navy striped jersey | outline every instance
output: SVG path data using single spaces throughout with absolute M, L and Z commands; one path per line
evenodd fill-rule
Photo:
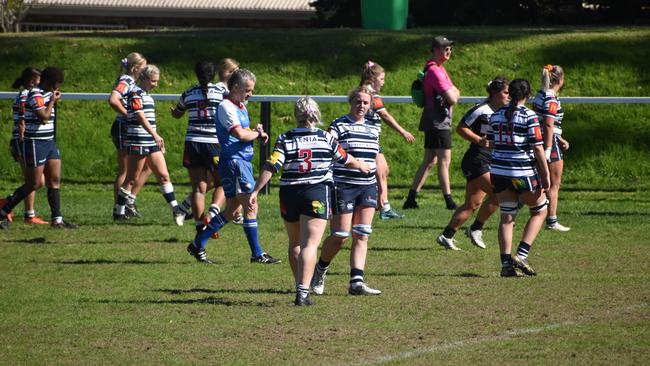
M 561 126 L 564 113 L 559 100 L 552 89 L 545 91 L 539 90 L 536 94 L 533 100 L 533 108 L 542 122 L 545 117 L 549 117 L 554 119 L 554 134 L 561 135 L 562 133 L 562 126 Z
M 481 137 L 483 137 L 487 135 L 489 128 L 489 121 L 490 117 L 493 113 L 493 111 L 490 107 L 487 102 L 482 102 L 473 107 L 461 118 L 460 123 L 463 123 L 470 128 L 472 132 Z M 474 154 L 471 156 L 480 156 L 481 158 L 485 158 L 489 161 L 492 151 L 475 143 L 471 143 L 467 153 Z
M 381 123 L 382 121 L 379 112 L 380 112 L 386 109 L 380 96 L 376 94 L 372 97 L 371 107 L 365 117 L 368 122 L 378 127 L 380 134 L 381 132 Z
M 46 109 L 50 102 L 53 93 L 45 91 L 39 87 L 34 87 L 28 94 L 25 106 L 25 139 L 44 140 L 55 140 L 55 134 L 56 114 L 55 107 L 53 107 L 48 121 L 43 125 L 37 115 L 37 111 Z
M 127 146 L 155 146 L 157 145 L 152 135 L 145 130 L 138 119 L 138 114 L 143 114 L 155 132 L 156 130 L 155 104 L 151 95 L 136 85 L 134 89 L 129 94 L 127 98 L 127 119 L 126 142 Z
M 343 164 L 348 162 L 349 156 L 332 135 L 317 128 L 295 128 L 279 136 L 276 142 L 274 150 L 267 162 L 274 167 L 275 171 L 283 170 L 279 185 L 316 184 L 322 182 L 331 182 L 333 161 Z
M 366 120 L 361 123 L 355 123 L 349 116 L 345 115 L 334 120 L 328 130 L 339 142 L 344 150 L 356 158 L 366 163 L 372 169 L 368 174 L 364 173 L 357 169 L 345 167 L 343 164 L 336 162 L 333 169 L 335 182 L 339 182 L 360 185 L 376 184 L 376 159 L 379 149 L 379 128 L 374 124 Z
M 177 105 L 176 109 L 183 112 L 187 111 L 189 120 L 185 141 L 204 143 L 213 143 L 215 144 L 219 142 L 216 132 L 216 115 L 218 105 L 223 101 L 224 97 L 227 93 L 227 89 L 223 83 L 207 83 L 207 94 L 203 89 L 201 85 L 196 85 L 183 92 Z
M 124 74 L 117 79 L 114 85 L 112 92 L 118 94 L 123 107 L 127 110 L 127 100 L 129 95 L 136 85 L 135 81 L 132 76 Z M 125 122 L 127 117 L 120 113 L 116 113 L 116 120 L 121 122 Z
M 508 105 L 493 113 L 490 119 L 490 127 L 487 139 L 494 142 L 494 148 L 492 152 L 492 156 L 490 174 L 508 177 L 523 177 L 534 176 L 537 172 L 533 150 L 533 146 L 543 144 L 541 129 L 537 115 L 531 110 L 521 105 L 515 109 L 511 121 L 508 120 L 506 114 Z
M 219 106 L 217 110 L 217 120 L 216 127 L 217 133 L 221 146 L 220 160 L 242 159 L 248 161 L 252 161 L 254 153 L 253 146 L 253 141 L 241 141 L 230 133 L 233 129 L 238 128 L 250 129 L 250 122 L 247 110 L 244 104 L 235 105 L 231 100 L 226 98 Z
M 19 125 L 21 120 L 24 120 L 26 102 L 29 93 L 29 89 L 24 89 L 17 94 L 12 105 L 13 119 L 12 139 L 19 139 Z

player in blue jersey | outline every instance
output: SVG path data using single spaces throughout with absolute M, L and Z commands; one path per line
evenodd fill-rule
M 280 209 L 289 240 L 289 259 L 296 286 L 296 296 L 294 304 L 298 306 L 314 304 L 308 294 L 317 259 L 317 253 L 327 222 L 331 214 L 331 202 L 333 182 L 332 177 L 332 165 L 333 161 L 348 167 L 369 173 L 369 166 L 348 154 L 330 134 L 318 128 L 321 116 L 318 104 L 308 96 L 298 100 L 293 108 L 298 127 L 288 131 L 278 137 L 274 150 L 263 169 L 250 198 L 250 204 L 257 204 L 257 194 L 269 181 L 274 173 L 282 170 L 280 181 Z
M 127 55 L 127 57 L 121 60 L 119 75 L 114 85 L 114 87 L 109 97 L 108 102 L 112 109 L 117 113 L 111 129 L 111 133 L 112 139 L 117 151 L 118 171 L 114 184 L 114 203 L 117 205 L 118 193 L 125 180 L 128 160 L 128 154 L 126 150 L 127 108 L 127 98 L 136 85 L 136 81 L 138 78 L 142 69 L 147 66 L 147 61 L 140 53 L 134 52 Z M 135 202 L 136 197 L 142 187 L 146 182 L 151 173 L 149 166 L 145 165 L 141 173 L 134 182 L 131 191 L 131 196 L 127 198 L 127 203 L 125 213 L 127 218 L 141 216 L 137 209 Z M 113 210 L 113 219 L 116 220 L 122 218 Z
M 256 80 L 255 75 L 247 69 L 240 69 L 235 71 L 228 82 L 229 93 L 226 99 L 219 105 L 217 113 L 217 133 L 221 146 L 219 166 L 219 171 L 226 199 L 226 208 L 211 220 L 187 247 L 188 252 L 201 262 L 211 264 L 205 251 L 206 244 L 211 236 L 232 220 L 238 208 L 243 205 L 244 219 L 243 227 L 251 252 L 250 263 L 275 264 L 281 262 L 264 252 L 259 242 L 257 219 L 257 204 L 250 204 L 250 196 L 254 188 L 253 168 L 251 162 L 254 153 L 253 142 L 259 138 L 266 145 L 269 137 L 259 123 L 254 129 L 250 129 L 250 121 L 245 103 L 252 96 Z
M 533 101 L 533 107 L 543 125 L 543 129 L 545 153 L 549 168 L 551 184 L 547 194 L 549 200 L 548 215 L 546 219 L 546 228 L 552 230 L 563 232 L 569 231 L 570 228 L 560 224 L 557 217 L 558 196 L 562 178 L 564 163 L 563 152 L 569 149 L 569 142 L 562 137 L 562 122 L 564 114 L 558 95 L 564 84 L 564 72 L 561 66 L 557 65 L 547 65 L 542 69 L 541 88 L 536 94 Z
M 217 108 L 228 91 L 224 83 L 214 84 L 214 80 L 216 72 L 215 65 L 207 61 L 200 61 L 195 66 L 195 73 L 199 83 L 183 92 L 177 105 L 171 111 L 173 118 L 181 118 L 187 111 L 189 120 L 186 134 L 183 161 L 183 165 L 188 169 L 192 190 L 191 207 L 197 232 L 202 231 L 204 224 L 204 218 L 211 219 L 205 216 L 205 195 L 208 189 L 214 182 L 215 189 L 213 195 L 210 211 L 214 210 L 217 215 L 225 201 L 223 190 L 218 173 L 218 168 L 220 148 L 215 126 Z
M 164 140 L 157 132 L 154 100 L 149 93 L 158 84 L 160 77 L 160 70 L 154 65 L 147 65 L 141 72 L 138 79 L 138 84 L 132 89 L 127 98 L 127 127 L 125 132 L 126 140 L 126 150 L 128 155 L 127 164 L 127 172 L 124 182 L 120 188 L 114 211 L 118 222 L 126 219 L 125 211 L 129 198 L 133 196 L 131 190 L 136 179 L 141 175 L 145 165 L 149 165 L 158 181 L 161 193 L 171 208 L 174 221 L 178 226 L 182 226 L 185 215 L 178 206 L 164 156 L 165 149 Z
M 382 66 L 369 60 L 364 66 L 362 72 L 360 85 L 365 85 L 371 87 L 374 92 L 372 103 L 372 107 L 369 112 L 367 119 L 371 121 L 381 128 L 381 122 L 382 120 L 401 135 L 409 145 L 414 141 L 414 136 L 408 131 L 401 126 L 387 110 L 383 103 L 379 93 L 384 85 L 385 77 L 385 71 Z M 379 202 L 380 219 L 385 220 L 403 218 L 404 216 L 393 210 L 388 199 L 388 183 L 389 167 L 381 148 L 376 160 L 377 164 L 377 174 Z
M 25 125 L 21 156 L 23 160 L 25 176 L 25 183 L 6 199 L 6 203 L 0 208 L 0 228 L 7 228 L 8 222 L 7 216 L 13 208 L 31 193 L 46 184 L 48 202 L 51 209 L 51 227 L 58 228 L 72 229 L 78 226 L 63 220 L 61 212 L 60 193 L 61 167 L 61 156 L 56 141 L 55 131 L 57 122 L 56 105 L 61 96 L 60 88 L 64 81 L 64 71 L 56 67 L 48 67 L 41 72 L 41 84 L 31 89 L 26 99 L 24 117 Z M 46 178 L 43 183 L 43 173 Z
M 373 91 L 364 85 L 352 91 L 349 96 L 350 110 L 348 114 L 334 120 L 328 130 L 339 142 L 345 151 L 371 167 L 369 172 L 360 171 L 338 163 L 334 164 L 335 198 L 335 210 L 331 225 L 331 233 L 325 241 L 311 283 L 314 293 L 320 296 L 324 291 L 324 280 L 330 264 L 348 238 L 352 235 L 352 243 L 350 255 L 350 285 L 347 293 L 354 295 L 378 295 L 382 291 L 369 287 L 364 280 L 364 271 L 369 237 L 372 232 L 372 222 L 377 205 L 376 159 L 379 149 L 379 127 L 365 118 L 371 106 Z
M 10 149 L 13 159 L 21 165 L 21 169 L 25 176 L 25 167 L 22 155 L 22 146 L 24 141 L 25 123 L 24 117 L 25 113 L 25 107 L 29 91 L 40 83 L 41 71 L 33 67 L 28 67 L 23 70 L 20 77 L 15 80 L 12 86 L 15 89 L 21 89 L 16 97 L 12 106 L 14 123 L 10 143 Z M 49 223 L 36 215 L 34 208 L 35 194 L 35 190 L 24 199 L 24 223 L 29 224 L 35 224 L 48 225 Z M 11 223 L 13 216 L 11 213 L 7 216 Z M 0 198 L 0 207 L 4 204 L 5 200 Z M 44 181 L 44 176 L 40 178 Z
M 465 202 L 457 208 L 449 222 L 437 239 L 438 243 L 447 249 L 454 250 L 460 250 L 455 244 L 454 235 L 480 206 L 480 210 L 474 222 L 464 231 L 472 243 L 480 248 L 486 248 L 482 235 L 483 225 L 498 208 L 498 202 L 492 188 L 490 177 L 491 144 L 487 138 L 487 132 L 489 128 L 489 120 L 494 111 L 506 105 L 509 101 L 508 88 L 508 80 L 503 77 L 497 77 L 488 83 L 486 90 L 489 95 L 487 99 L 471 108 L 461 119 L 456 129 L 459 135 L 471 143 L 463 158 L 461 166 L 464 175 L 467 181 L 466 188 Z
M 521 276 L 517 269 L 527 275 L 537 274 L 529 264 L 527 259 L 534 241 L 544 223 L 548 202 L 544 191 L 550 187 L 549 171 L 545 157 L 541 127 L 534 111 L 526 108 L 525 104 L 531 93 L 529 81 L 522 79 L 515 79 L 509 84 L 510 104 L 494 112 L 490 119 L 490 127 L 487 140 L 494 144 L 490 170 L 492 184 L 500 206 L 501 218 L 499 229 L 499 239 L 502 269 L 501 277 Z M 530 207 L 530 217 L 525 226 L 515 255 L 511 256 L 512 240 L 516 216 L 520 202 Z

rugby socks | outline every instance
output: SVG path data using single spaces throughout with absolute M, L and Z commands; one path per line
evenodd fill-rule
M 192 212 L 192 203 L 193 193 L 190 193 L 180 205 L 181 210 L 187 214 Z
M 12 212 L 13 208 L 23 200 L 30 192 L 25 192 L 24 185 L 15 190 L 13 194 L 7 197 L 5 205 L 0 209 L 0 213 L 3 217 L 7 215 Z
M 442 234 L 445 238 L 450 239 L 452 239 L 454 236 L 456 232 L 456 230 L 455 230 L 449 226 L 446 226 Z
M 263 251 L 259 243 L 258 232 L 258 225 L 256 219 L 244 219 L 243 226 L 244 232 L 245 232 L 250 249 L 251 249 L 252 257 L 257 257 L 263 254 Z
M 299 296 L 304 299 L 305 298 L 309 295 L 309 285 L 296 284 L 296 291 Z
M 24 219 L 30 219 L 36 216 L 36 214 L 34 210 L 25 210 L 24 213 Z
M 481 222 L 477 219 L 475 219 L 475 220 L 471 226 L 470 225 L 470 230 L 473 231 L 482 230 L 484 225 L 485 224 Z
M 317 264 L 318 269 L 322 271 L 324 271 L 328 269 L 331 262 L 327 262 L 322 260 L 322 258 L 319 258 L 319 260 Z
M 131 196 L 131 192 L 121 187 L 120 188 L 118 192 L 117 201 L 117 202 L 115 206 L 114 213 L 118 214 L 119 215 L 124 215 L 125 213 L 125 207 L 127 203 L 129 195 L 130 196 Z
M 218 205 L 212 203 L 208 211 L 209 219 L 211 219 L 216 216 L 220 213 L 220 209 Z
M 457 208 L 457 204 L 454 201 L 451 195 L 452 194 L 443 194 L 444 199 L 446 204 L 447 209 L 455 209 Z
M 383 202 L 383 206 L 381 210 L 383 212 L 387 212 L 391 210 L 391 206 L 389 202 L 388 201 L 384 201 L 386 202 Z
M 517 249 L 517 256 L 522 259 L 526 259 L 528 257 L 530 249 L 531 249 L 531 245 L 522 241 L 521 241 Z
M 512 266 L 512 258 L 510 253 L 506 253 L 508 254 L 500 254 L 500 260 L 503 268 L 504 267 Z
M 364 272 L 362 269 L 352 268 L 350 272 L 350 285 L 353 286 L 360 284 L 364 282 Z
M 414 202 L 416 198 L 417 194 L 418 193 L 414 190 L 410 189 L 406 200 L 408 202 Z
M 546 221 L 547 225 L 550 226 L 554 226 L 558 221 L 557 216 L 547 216 Z
M 60 189 L 48 188 L 47 193 L 47 197 L 51 210 L 51 216 L 53 222 L 59 222 L 62 218 L 60 207 Z
M 160 191 L 162 192 L 163 196 L 168 204 L 173 208 L 173 207 L 178 206 L 178 204 L 175 197 L 174 190 L 173 186 L 171 182 L 163 184 L 160 185 Z
M 227 219 L 221 214 L 216 215 L 218 216 L 213 217 L 210 221 L 201 232 L 197 233 L 194 241 L 194 245 L 200 250 L 204 250 L 208 241 L 211 237 L 213 233 L 218 232 L 222 227 L 228 223 Z

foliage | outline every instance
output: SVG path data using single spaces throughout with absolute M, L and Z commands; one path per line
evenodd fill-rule
M 3 32 L 20 32 L 20 23 L 25 16 L 30 8 L 37 3 L 37 0 L 0 0 L 0 27 Z

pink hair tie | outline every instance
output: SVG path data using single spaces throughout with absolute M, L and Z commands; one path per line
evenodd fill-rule
M 373 67 L 375 64 L 370 60 L 368 60 L 367 65 L 369 68 Z

